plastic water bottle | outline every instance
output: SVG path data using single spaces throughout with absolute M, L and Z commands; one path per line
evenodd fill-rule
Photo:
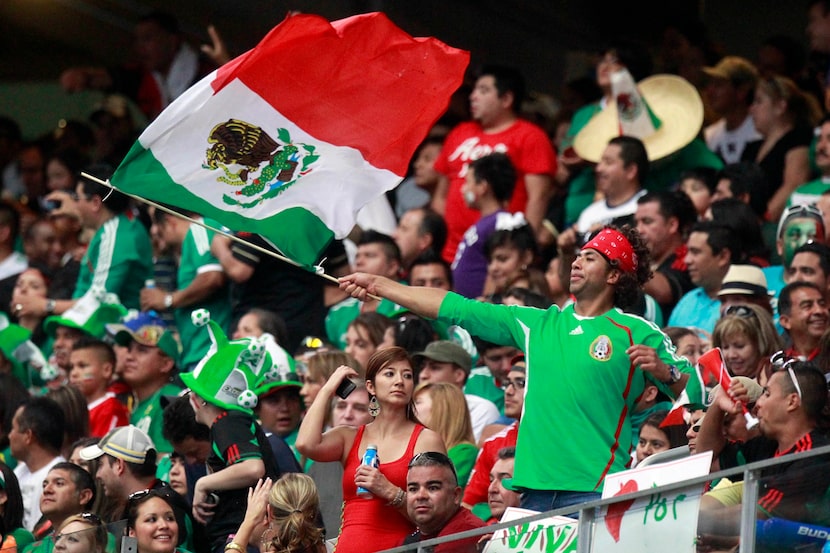
M 364 465 L 371 466 L 377 468 L 379 464 L 379 460 L 377 452 L 377 445 L 369 444 L 363 456 L 362 463 Z M 357 496 L 365 498 L 369 498 L 373 497 L 370 491 L 362 487 L 357 487 Z

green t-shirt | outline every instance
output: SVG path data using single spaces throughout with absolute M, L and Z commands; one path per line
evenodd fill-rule
M 173 450 L 172 445 L 164 438 L 162 433 L 163 417 L 163 409 L 160 402 L 161 395 L 170 396 L 175 396 L 181 392 L 181 388 L 169 382 L 155 393 L 136 405 L 130 417 L 130 424 L 134 425 L 148 434 L 156 447 L 156 450 L 160 453 L 171 453 Z
M 146 280 L 153 277 L 152 258 L 152 247 L 148 233 L 140 222 L 129 218 L 123 214 L 119 214 L 105 222 L 94 235 L 82 260 L 76 287 L 72 298 L 80 298 L 94 285 L 117 295 L 124 306 L 130 309 L 140 309 L 139 296 Z
M 54 549 L 54 537 L 50 535 L 37 542 L 31 543 L 22 549 L 17 549 L 23 553 L 51 553 Z
M 227 329 L 230 325 L 231 311 L 227 287 L 223 287 L 208 298 L 196 304 L 175 309 L 175 322 L 181 339 L 182 349 L 179 365 L 184 371 L 193 366 L 204 357 L 211 345 L 210 335 L 201 328 L 196 327 L 191 321 L 191 314 L 195 309 L 204 308 L 210 312 L 211 319 L 221 327 Z M 211 254 L 210 247 L 214 233 L 197 224 L 191 224 L 182 244 L 177 277 L 177 285 L 179 290 L 187 288 L 199 274 L 212 271 L 222 271 L 221 263 Z
M 345 349 L 346 345 L 346 333 L 349 325 L 360 313 L 361 302 L 354 298 L 347 298 L 336 304 L 330 308 L 325 320 L 326 333 L 329 340 L 340 349 Z M 400 305 L 383 298 L 378 306 L 377 311 L 380 314 L 389 317 L 393 317 L 408 311 Z
M 452 461 L 456 471 L 458 479 L 458 483 L 463 489 L 467 484 L 478 454 L 478 448 L 473 444 L 467 443 L 463 443 L 452 447 L 448 451 L 448 456 Z
M 668 337 L 653 323 L 615 308 L 597 317 L 581 317 L 575 314 L 573 304 L 561 309 L 556 306 L 543 310 L 529 307 L 486 304 L 449 293 L 441 304 L 439 318 L 462 325 L 472 334 L 495 343 L 514 346 L 524 352 L 527 360 L 527 386 L 525 390 L 524 413 L 519 427 L 514 482 L 515 487 L 535 490 L 600 491 L 606 475 L 627 469 L 632 441 L 631 412 L 645 385 L 644 372 L 638 367 L 632 367 L 625 350 L 633 344 L 643 344 L 654 348 L 663 361 L 691 374 L 693 370 L 686 359 L 678 356 Z M 672 391 L 662 383 L 655 384 L 671 397 Z M 692 389 L 689 397 L 701 397 L 700 390 Z M 688 387 L 697 386 L 697 378 L 692 378 Z
M 22 552 L 25 547 L 34 542 L 34 536 L 29 530 L 22 528 L 18 528 L 11 531 L 3 537 L 2 543 L 0 543 L 0 552 L 4 553 L 13 551 Z
M 495 385 L 495 379 L 490 370 L 485 366 L 473 368 L 464 387 L 464 393 L 477 396 L 491 401 L 498 408 L 501 415 L 504 415 L 504 390 Z

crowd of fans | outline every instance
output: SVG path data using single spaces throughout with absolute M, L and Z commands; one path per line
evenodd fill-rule
M 112 551 L 121 535 L 135 540 L 137 551 L 376 551 L 496 523 L 509 506 L 545 511 L 598 498 L 604 477 L 672 448 L 714 452 L 712 471 L 825 445 L 827 384 L 830 367 L 830 119 L 825 91 L 830 40 L 830 3 L 816 0 L 808 8 L 811 67 L 792 39 L 774 36 L 763 43 L 757 63 L 735 56 L 718 56 L 680 35 L 709 58 L 663 65 L 686 79 L 655 75 L 646 45 L 619 40 L 598 53 L 595 77 L 570 84 L 572 102 L 551 120 L 524 111 L 525 83 L 515 68 L 481 67 L 469 89 L 469 119 L 448 113 L 414 154 L 410 175 L 359 220 L 348 240 L 331 243 L 323 265 L 340 286 L 263 253 L 266 241 L 237 228 L 241 243 L 208 229 L 188 206 L 148 207 L 81 175 L 110 176 L 136 137 L 131 102 L 151 120 L 205 70 L 230 58 L 215 29 L 204 60 L 183 40 L 173 17 L 154 12 L 136 27 L 138 63 L 115 69 L 73 68 L 60 78 L 67 91 L 96 87 L 109 93 L 86 122 L 69 122 L 47 137 L 25 142 L 13 117 L 0 117 L 0 311 L 0 551 Z M 822 506 L 830 477 L 813 457 L 778 467 L 758 504 L 759 516 L 830 525 Z M 703 551 L 738 545 L 742 483 L 722 481 L 702 498 L 698 545 Z M 730 389 L 700 389 L 695 366 L 711 348 L 718 348 L 732 380 Z M 615 117 L 640 102 L 652 129 L 628 131 Z M 683 423 L 665 425 L 674 401 L 685 390 L 689 398 Z M 475 551 L 477 538 L 436 551 Z M 360 462 L 370 445 L 378 452 L 379 467 Z M 761 421 L 747 431 L 742 406 Z M 671 94 L 652 95 L 649 82 L 661 82 Z M 620 89 L 642 83 L 634 98 Z

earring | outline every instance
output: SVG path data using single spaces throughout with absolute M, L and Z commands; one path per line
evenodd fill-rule
M 372 395 L 369 402 L 368 407 L 368 412 L 373 418 L 378 416 L 380 412 L 381 407 L 375 395 Z

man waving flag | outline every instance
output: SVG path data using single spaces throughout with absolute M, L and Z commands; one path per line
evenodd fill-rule
M 187 208 L 235 230 L 261 234 L 287 257 L 310 268 L 333 237 L 344 237 L 351 231 L 359 208 L 399 183 L 405 174 L 411 154 L 446 108 L 451 95 L 461 83 L 470 55 L 432 38 L 413 38 L 394 25 L 383 13 L 367 13 L 331 23 L 316 15 L 290 15 L 253 48 L 200 81 L 168 107 L 139 138 L 112 178 L 113 186 L 130 194 Z

